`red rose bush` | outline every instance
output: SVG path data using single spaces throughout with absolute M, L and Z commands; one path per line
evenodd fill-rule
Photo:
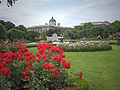
M 53 90 L 63 88 L 65 88 L 71 85 L 72 84 L 69 79 L 70 77 L 70 76 L 66 71 L 66 69 L 70 69 L 70 62 L 67 62 L 65 59 L 65 54 L 62 53 L 64 52 L 63 49 L 61 47 L 57 46 L 50 45 L 49 43 L 44 43 L 37 46 L 38 51 L 39 52 L 34 55 L 30 52 L 29 52 L 27 47 L 23 46 L 19 46 L 19 50 L 18 52 L 6 51 L 5 53 L 1 53 L 0 51 L 0 88 L 4 89 L 2 90 L 7 90 L 8 88 L 13 89 L 30 89 L 47 90 Z

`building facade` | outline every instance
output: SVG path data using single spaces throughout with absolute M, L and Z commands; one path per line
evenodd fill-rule
M 60 26 L 60 23 L 56 24 L 56 20 L 52 17 L 49 21 L 49 26 L 46 22 L 45 25 L 41 25 L 29 27 L 26 29 L 29 31 L 36 31 L 40 33 L 41 33 L 50 29 L 58 29 L 56 28 L 61 29 L 70 30 L 74 29 L 70 27 L 66 27 Z
M 96 26 L 105 26 L 110 24 L 110 22 L 106 21 L 102 22 L 89 22 Z M 86 23 L 80 23 L 80 26 L 82 26 Z

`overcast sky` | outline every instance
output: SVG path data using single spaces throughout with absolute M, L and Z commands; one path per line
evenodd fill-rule
M 17 25 L 21 25 L 20 24 L 27 26 L 26 27 L 37 25 L 43 25 L 46 23 L 48 23 L 52 16 L 56 19 L 57 23 L 61 23 L 61 26 L 71 26 L 79 25 L 80 23 L 96 21 L 104 21 L 106 20 L 112 22 L 116 20 L 120 20 L 120 0 L 18 0 L 14 6 L 12 7 L 7 7 L 5 0 L 1 0 L 3 1 L 1 5 L 0 3 L 0 19 L 2 19 L 6 21 L 10 21 Z

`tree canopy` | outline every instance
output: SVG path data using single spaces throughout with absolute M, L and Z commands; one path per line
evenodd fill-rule
M 6 38 L 7 33 L 6 29 L 3 24 L 0 23 L 0 41 L 1 39 L 5 40 Z
M 35 41 L 35 39 L 39 38 L 40 34 L 39 32 L 31 31 L 27 31 L 26 35 L 26 39 L 31 41 Z
M 7 33 L 7 37 L 8 35 L 9 40 L 13 41 L 15 39 L 21 40 L 24 39 L 24 32 L 17 29 L 15 28 L 10 29 Z

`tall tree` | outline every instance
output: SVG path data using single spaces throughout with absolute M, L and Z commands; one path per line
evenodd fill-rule
M 18 29 L 24 32 L 27 32 L 27 30 L 25 26 L 24 25 L 20 25 L 16 27 Z
M 4 25 L 5 27 L 5 21 L 4 20 L 0 20 L 0 23 Z
M 0 23 L 0 41 L 1 39 L 5 40 L 6 38 L 7 32 L 5 26 Z
M 15 28 L 15 26 L 12 22 L 8 21 L 6 23 L 5 21 L 5 26 L 7 30 L 7 31 L 12 28 Z

